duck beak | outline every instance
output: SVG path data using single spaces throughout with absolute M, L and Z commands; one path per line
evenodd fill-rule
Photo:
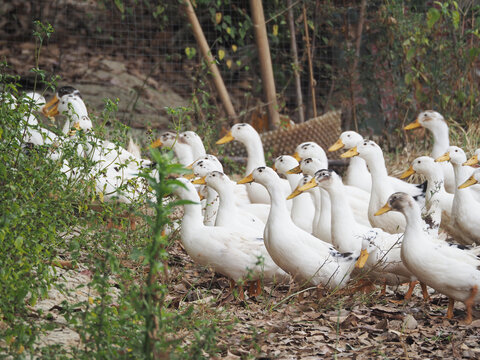
M 479 160 L 478 162 L 478 157 L 479 156 L 475 155 L 473 156 L 468 160 L 461 165 L 466 166 L 473 166 L 477 164 L 478 164 Z
M 55 93 L 53 98 L 47 103 L 43 106 L 42 113 L 47 117 L 52 117 L 58 114 L 59 114 L 58 108 L 59 100 Z
M 292 156 L 298 161 L 300 162 L 301 161 L 301 157 L 299 156 L 298 152 L 295 152 Z
M 298 185 L 295 189 L 286 199 L 289 200 L 294 198 L 302 193 L 302 191 L 300 191 Z
M 315 179 L 316 178 L 312 178 L 309 182 L 302 186 L 297 189 L 301 192 L 302 192 L 306 191 L 317 186 L 318 186 L 318 184 Z
M 331 152 L 336 151 L 344 147 L 345 146 L 341 139 L 338 139 L 333 145 L 329 147 L 328 151 Z
M 254 181 L 253 174 L 252 172 L 251 174 L 250 174 L 237 182 L 237 184 L 243 184 L 250 183 Z
M 359 257 L 355 265 L 356 268 L 363 268 L 369 256 L 369 254 L 367 250 L 366 249 L 362 249 Z
M 417 128 L 422 127 L 422 126 L 418 120 L 418 118 L 413 122 L 404 127 L 404 130 L 411 130 Z
M 202 177 L 192 181 L 192 184 L 197 184 L 202 185 L 206 184 L 205 177 L 206 176 Z
M 199 192 L 198 193 L 200 200 L 201 201 L 206 198 Z
M 194 178 L 195 176 L 195 174 L 193 173 L 189 173 L 191 174 L 187 174 L 183 175 L 183 178 L 190 180 Z
M 287 171 L 287 174 L 297 174 L 301 173 L 301 169 L 300 165 L 297 166 Z
M 229 132 L 223 137 L 216 142 L 217 145 L 224 144 L 234 140 L 235 139 L 232 134 L 231 131 L 227 131 Z
M 474 178 L 473 174 L 471 177 L 458 187 L 458 189 L 462 189 L 476 184 L 479 182 Z
M 414 171 L 412 164 L 405 172 L 400 175 L 400 179 L 404 179 L 407 178 L 412 175 L 415 174 L 415 169 Z
M 151 148 L 155 148 L 162 147 L 163 145 L 163 144 L 159 137 L 158 139 L 157 139 L 153 142 L 152 143 L 150 146 Z
M 435 158 L 435 162 L 441 162 L 450 161 L 450 157 L 449 152 L 446 152 L 445 154 L 441 156 L 436 159 Z
M 375 213 L 374 216 L 378 216 L 383 214 L 392 210 L 392 209 L 388 203 L 388 201 L 384 206 Z
M 352 148 L 346 152 L 340 155 L 341 158 L 350 158 L 356 156 L 360 155 L 359 154 L 357 150 L 357 147 L 353 147 L 355 148 Z
M 275 164 L 273 164 L 271 168 L 276 172 L 277 172 L 277 170 Z

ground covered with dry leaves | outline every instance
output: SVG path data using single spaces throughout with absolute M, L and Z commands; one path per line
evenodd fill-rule
M 333 358 L 376 359 L 440 359 L 480 358 L 480 312 L 474 310 L 474 322 L 466 327 L 461 321 L 465 315 L 463 304 L 456 303 L 454 320 L 447 320 L 445 316 L 448 303 L 447 298 L 432 291 L 430 301 L 424 303 L 420 290 L 416 289 L 411 300 L 404 303 L 403 296 L 407 287 L 387 288 L 387 295 L 380 295 L 381 287 L 377 286 L 366 293 L 355 291 L 360 281 L 353 281 L 347 290 L 336 293 L 326 293 L 319 289 L 299 286 L 294 283 L 281 285 L 265 284 L 261 295 L 256 298 L 249 298 L 246 291 L 244 300 L 238 300 L 237 293 L 231 294 L 228 279 L 214 274 L 210 269 L 197 266 L 184 251 L 180 241 L 176 238 L 169 250 L 169 307 L 181 311 L 190 306 L 194 307 L 193 316 L 212 320 L 219 330 L 217 334 L 218 358 L 231 359 L 310 359 Z M 36 307 L 42 309 L 48 319 L 58 325 L 55 330 L 47 333 L 39 340 L 42 345 L 78 346 L 82 339 L 70 328 L 61 315 L 62 301 L 77 302 L 96 294 L 87 286 L 93 273 L 81 265 L 73 269 L 57 269 L 71 291 L 67 296 L 55 290 L 49 291 L 49 298 L 39 302 Z M 188 342 L 192 334 L 186 332 L 177 334 Z M 133 268 L 138 266 L 127 261 L 124 265 Z M 112 280 L 112 293 L 116 290 Z
M 259 298 L 242 301 L 227 296 L 229 288 L 227 279 L 215 275 L 207 269 L 202 269 L 195 265 L 184 252 L 179 242 L 171 250 L 171 269 L 179 281 L 173 285 L 170 295 L 173 305 L 181 307 L 191 303 L 206 314 L 223 317 L 230 325 L 226 331 L 220 333 L 218 341 L 222 351 L 222 357 L 235 358 L 245 358 L 282 359 L 341 357 L 362 359 L 383 358 L 395 359 L 462 358 L 480 358 L 480 318 L 467 326 L 460 324 L 466 312 L 460 303 L 456 305 L 454 320 L 447 320 L 445 316 L 448 303 L 447 297 L 432 293 L 430 302 L 425 303 L 419 292 L 406 304 L 402 300 L 406 287 L 388 288 L 386 296 L 380 295 L 380 287 L 368 294 L 357 293 L 349 294 L 323 294 L 315 289 L 300 289 L 294 284 L 278 286 L 264 286 L 264 292 Z

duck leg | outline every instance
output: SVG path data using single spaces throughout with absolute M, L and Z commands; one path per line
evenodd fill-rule
M 421 287 L 423 296 L 423 298 L 425 302 L 429 300 L 429 295 L 428 293 L 426 284 L 425 284 L 421 282 L 420 283 Z
M 409 287 L 407 293 L 405 294 L 404 299 L 406 301 L 410 300 L 411 297 L 414 289 L 416 285 L 417 283 L 418 285 L 418 281 L 412 281 L 409 283 Z
M 243 302 L 244 298 L 244 290 L 242 285 L 236 283 L 234 280 L 230 279 L 230 291 L 233 295 L 234 294 L 234 290 L 237 286 L 238 288 L 238 299 L 242 300 Z
M 382 289 L 379 296 L 386 296 L 386 293 L 387 281 L 388 280 L 384 279 Z
M 449 304 L 448 306 L 446 318 L 448 319 L 452 319 L 454 314 L 453 313 L 454 306 L 455 300 L 453 298 L 449 298 Z
M 248 293 L 250 297 L 255 297 L 259 296 L 262 292 L 261 283 L 260 285 L 260 280 L 256 280 L 249 283 Z
M 474 300 L 476 295 L 478 292 L 478 287 L 476 284 L 471 290 L 469 298 L 464 302 L 466 307 L 467 313 L 467 315 L 464 321 L 466 325 L 467 324 L 470 324 L 472 321 L 472 308 L 474 304 Z

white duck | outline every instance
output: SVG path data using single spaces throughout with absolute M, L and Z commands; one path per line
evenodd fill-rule
M 195 262 L 201 265 L 213 267 L 214 271 L 228 277 L 235 282 L 240 283 L 247 279 L 251 281 L 263 279 L 270 280 L 276 279 L 281 280 L 288 280 L 288 275 L 275 264 L 266 249 L 263 240 L 254 236 L 249 236 L 226 227 L 204 226 L 198 194 L 193 185 L 187 179 L 179 178 L 178 181 L 182 182 L 184 186 L 178 186 L 175 190 L 175 194 L 184 200 L 194 202 L 184 205 L 184 214 L 181 227 L 181 241 L 186 251 Z
M 343 180 L 346 185 L 355 186 L 369 193 L 371 190 L 371 176 L 365 162 L 362 158 L 357 156 L 351 158 L 344 177 Z M 363 141 L 363 137 L 355 131 L 345 131 L 340 136 L 336 143 L 327 150 L 331 152 L 344 148 L 348 150 L 356 146 Z
M 390 233 L 400 233 L 404 231 L 405 225 L 405 219 L 401 214 L 395 213 L 390 213 L 383 217 L 375 217 L 374 214 L 386 201 L 393 192 L 400 191 L 406 191 L 412 195 L 421 197 L 424 193 L 417 185 L 407 183 L 398 179 L 390 177 L 388 175 L 382 150 L 375 142 L 366 140 L 340 156 L 346 158 L 357 156 L 362 157 L 366 162 L 371 174 L 372 180 L 372 186 L 368 210 L 368 218 L 370 222 L 374 227 L 378 227 Z
M 404 127 L 404 130 L 409 130 L 421 127 L 429 129 L 433 136 L 433 147 L 431 155 L 434 159 L 438 158 L 445 153 L 450 145 L 449 142 L 449 130 L 448 125 L 443 116 L 437 112 L 430 109 L 419 114 L 414 122 L 411 123 Z M 445 183 L 444 185 L 447 192 L 454 193 L 455 189 L 455 180 L 453 168 L 450 163 L 443 163 L 442 168 Z
M 58 114 L 62 114 L 66 115 L 66 121 L 63 128 L 63 132 L 66 136 L 72 128 L 81 129 L 85 131 L 91 130 L 93 126 L 92 122 L 89 117 L 87 109 L 79 91 L 73 87 L 69 86 L 64 86 L 59 88 L 58 88 L 54 96 L 43 108 L 42 112 L 48 117 L 53 117 Z
M 455 300 L 464 302 L 467 312 L 465 323 L 472 323 L 472 306 L 480 301 L 480 294 L 478 290 L 480 283 L 480 258 L 472 253 L 455 246 L 450 246 L 443 242 L 433 241 L 422 231 L 421 211 L 419 206 L 410 195 L 403 193 L 394 193 L 389 197 L 388 201 L 378 212 L 379 214 L 392 210 L 401 212 L 405 217 L 407 223 L 402 244 L 401 255 L 404 263 L 411 272 L 422 282 L 439 292 L 448 296 L 450 300 L 447 312 L 447 318 L 453 318 L 453 309 Z
M 328 159 L 325 152 L 321 146 L 314 142 L 305 142 L 298 145 L 295 150 L 293 157 L 299 162 L 304 159 L 308 158 L 312 158 L 317 159 L 321 162 L 321 169 L 328 169 Z
M 436 162 L 449 161 L 452 163 L 455 174 L 455 179 L 457 187 L 454 194 L 452 209 L 452 225 L 459 230 L 456 240 L 460 242 L 469 244 L 470 242 L 480 243 L 480 217 L 477 216 L 480 211 L 480 204 L 476 197 L 476 191 L 471 188 L 457 188 L 470 177 L 471 168 L 462 165 L 466 160 L 466 156 L 463 150 L 455 146 L 450 146 L 445 154 L 435 160 Z
M 315 209 L 312 198 L 309 194 L 301 194 L 292 199 L 291 217 L 294 223 L 307 232 L 312 233 L 313 220 L 315 213 Z M 303 176 L 299 174 L 288 174 L 289 170 L 299 165 L 297 160 L 291 156 L 285 155 L 276 158 L 273 169 L 286 177 L 289 182 L 292 192 L 296 189 Z
M 383 281 L 391 285 L 397 285 L 406 281 L 413 281 L 414 277 L 401 261 L 400 248 L 402 235 L 398 234 L 390 234 L 378 228 L 374 228 L 357 223 L 348 204 L 348 200 L 344 185 L 341 179 L 333 170 L 318 170 L 314 178 L 306 185 L 298 190 L 302 191 L 317 186 L 328 192 L 331 202 L 331 220 L 332 242 L 335 247 L 341 252 L 352 252 L 354 253 L 362 251 L 369 259 L 362 260 L 370 271 L 374 279 Z
M 200 158 L 201 157 L 206 155 L 206 153 L 204 145 L 202 140 L 198 134 L 193 131 L 185 131 L 179 134 L 178 142 L 186 144 L 189 145 L 191 149 L 192 154 L 194 161 Z
M 244 123 L 240 123 L 232 126 L 230 131 L 223 137 L 216 142 L 216 144 L 224 144 L 234 140 L 241 142 L 246 148 L 248 157 L 245 172 L 246 175 L 251 173 L 255 168 L 266 165 L 263 146 L 259 134 L 251 125 Z M 269 204 L 269 197 L 265 188 L 258 184 L 254 183 L 247 184 L 247 190 L 251 203 L 262 203 Z M 280 183 L 286 197 L 290 192 L 290 187 L 287 180 L 280 181 Z M 289 209 L 291 208 L 292 204 L 288 202 Z
M 476 149 L 473 156 L 462 165 L 466 166 L 476 166 L 479 162 L 480 152 L 480 148 L 478 149 Z
M 358 222 L 362 223 L 366 225 L 370 225 L 368 218 L 368 203 L 370 198 L 370 194 L 358 188 L 346 185 L 345 190 L 347 191 L 349 203 Z M 302 172 L 313 177 L 314 177 L 316 172 L 323 169 L 321 166 L 323 165 L 322 161 L 316 158 L 307 158 L 302 160 L 299 166 L 289 171 L 291 173 Z M 328 210 L 329 208 L 329 200 L 327 195 L 325 205 Z M 325 196 L 324 194 L 321 198 L 323 200 Z M 319 192 L 323 192 L 321 188 Z M 317 202 L 314 206 L 318 206 Z M 323 202 L 321 206 L 323 207 Z
M 411 166 L 399 177 L 402 179 L 406 178 L 416 173 L 424 176 L 427 180 L 426 199 L 426 209 L 433 222 L 438 226 L 442 223 L 442 226 L 447 228 L 450 233 L 453 230 L 449 226 L 451 220 L 451 216 L 453 200 L 453 195 L 445 191 L 444 184 L 444 176 L 441 165 L 429 156 L 422 156 L 413 160 Z
M 205 177 L 199 179 L 193 182 L 195 184 L 205 184 L 209 187 L 213 188 L 218 194 L 219 198 L 219 204 L 215 221 L 215 226 L 222 226 L 229 227 L 235 230 L 253 234 L 258 237 L 262 238 L 265 226 L 265 223 L 261 221 L 258 217 L 244 210 L 236 205 L 234 189 L 237 184 L 229 179 L 227 175 L 219 171 L 212 171 Z
M 29 105 L 28 113 L 23 116 L 23 125 L 25 129 L 23 140 L 23 144 L 42 145 L 49 145 L 58 139 L 57 135 L 51 131 L 39 125 L 35 112 L 42 110 L 46 102 L 44 97 L 40 94 L 33 92 L 29 92 L 25 94 L 25 98 L 30 100 L 31 102 Z
M 264 233 L 264 241 L 269 253 L 274 261 L 283 269 L 294 277 L 297 281 L 308 282 L 314 285 L 321 284 L 330 289 L 346 286 L 359 254 L 343 254 L 334 249 L 331 245 L 322 241 L 298 227 L 292 221 L 281 186 L 281 180 L 272 168 L 260 167 L 239 182 L 243 183 L 255 181 L 265 186 L 271 197 L 271 209 Z
M 330 199 L 328 193 L 319 188 L 314 188 L 303 191 L 298 190 L 312 180 L 312 176 L 304 174 L 297 186 L 287 199 L 293 199 L 304 192 L 308 192 L 312 199 L 314 206 L 314 216 L 312 226 L 312 235 L 328 243 L 332 244 L 331 235 L 331 218 Z
M 179 142 L 179 137 L 176 133 L 172 132 L 164 132 L 159 138 L 152 143 L 152 147 L 157 147 L 168 148 L 172 149 L 179 163 L 185 166 L 191 165 L 195 159 L 193 157 L 191 146 L 184 142 Z

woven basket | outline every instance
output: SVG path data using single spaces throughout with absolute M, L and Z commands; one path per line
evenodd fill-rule
M 282 155 L 292 155 L 298 144 L 309 141 L 313 141 L 320 145 L 325 151 L 338 139 L 341 132 L 341 110 L 336 110 L 317 117 L 287 129 L 279 129 L 270 131 L 260 134 L 266 156 L 273 158 Z M 227 153 L 240 157 L 246 155 L 245 147 L 240 143 L 235 141 L 227 144 Z M 338 158 L 337 153 L 328 153 L 329 159 Z

